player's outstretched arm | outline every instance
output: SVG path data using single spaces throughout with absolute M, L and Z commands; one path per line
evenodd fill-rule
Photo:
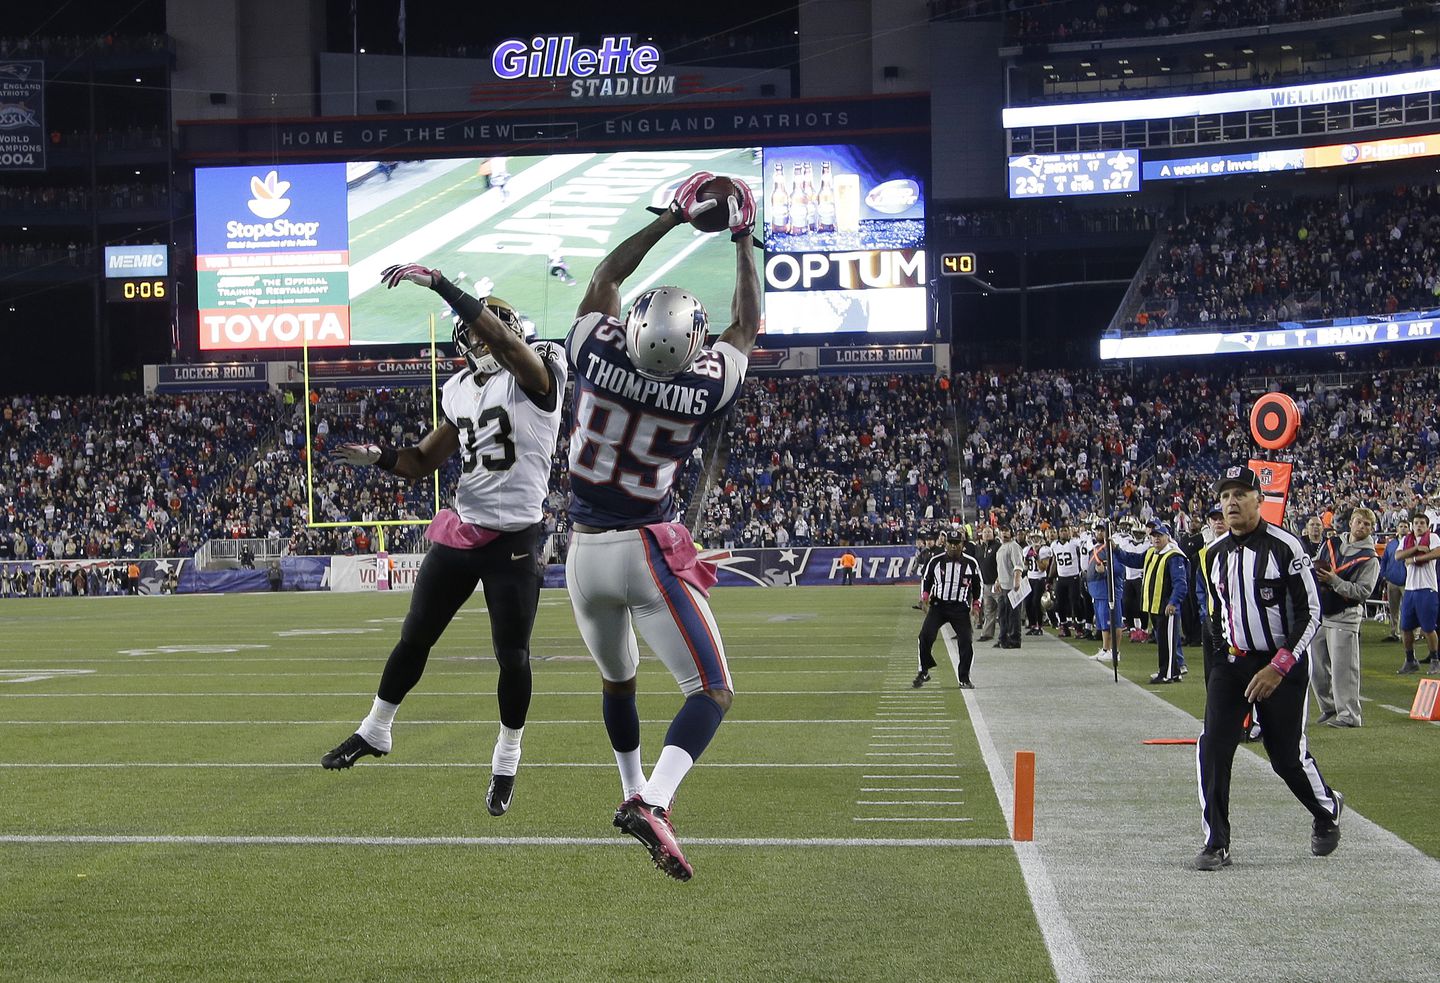
M 671 202 L 649 225 L 624 240 L 602 260 L 592 277 L 577 312 L 577 318 L 596 312 L 618 319 L 621 309 L 620 284 L 633 273 L 643 259 L 659 240 L 672 229 L 719 205 L 713 198 L 698 202 L 696 196 L 701 186 L 715 176 L 701 170 L 691 175 L 679 185 Z
M 646 255 L 669 231 L 685 222 L 682 214 L 674 210 L 668 210 L 658 215 L 652 222 L 623 241 L 603 259 L 594 272 L 577 310 L 577 318 L 596 312 L 618 319 L 622 308 L 620 287 L 623 281 L 632 274 Z
M 416 480 L 432 474 L 451 456 L 459 450 L 459 436 L 457 428 L 447 420 L 424 437 L 417 446 L 396 449 L 371 443 L 349 443 L 340 445 L 332 455 L 331 461 L 352 466 L 375 466 L 405 478 Z
M 736 251 L 736 284 L 732 299 L 732 322 L 718 339 L 733 346 L 747 356 L 754 347 L 760 329 L 761 307 L 761 286 L 755 263 L 752 233 L 755 212 L 752 198 L 747 213 L 743 204 L 739 204 L 739 214 L 733 196 L 730 200 L 733 221 L 731 229 Z M 747 186 L 737 181 L 748 199 L 751 195 Z
M 467 323 L 473 332 L 487 345 L 501 367 L 510 372 L 524 391 L 535 396 L 547 396 L 552 388 L 551 375 L 534 349 L 512 331 L 506 328 L 489 308 L 482 306 L 478 315 Z

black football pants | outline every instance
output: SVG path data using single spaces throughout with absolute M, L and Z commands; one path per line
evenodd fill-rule
M 933 648 L 942 625 L 949 624 L 955 632 L 959 660 L 957 670 L 958 681 L 969 681 L 974 654 L 969 604 L 961 602 L 939 602 L 931 602 L 918 637 L 920 673 L 927 672 L 938 664 L 933 656 Z
M 1212 668 L 1208 682 L 1204 726 L 1197 748 L 1203 829 L 1207 846 L 1228 847 L 1230 843 L 1229 798 L 1233 759 L 1243 731 L 1243 722 L 1251 706 L 1243 694 L 1252 677 L 1269 662 L 1270 655 L 1255 653 L 1231 661 L 1223 657 Z M 1335 817 L 1336 801 L 1303 740 L 1308 692 L 1308 663 L 1303 659 L 1294 666 L 1271 696 L 1259 703 L 1263 724 L 1262 740 L 1273 770 L 1282 778 L 1298 800 L 1316 819 L 1329 820 Z
M 500 668 L 497 689 L 500 721 L 515 730 L 524 726 L 532 692 L 529 645 L 542 582 L 542 570 L 538 556 L 541 528 L 538 524 L 515 532 L 505 533 L 479 549 L 464 550 L 433 543 L 420 569 L 400 638 L 389 657 L 378 688 L 379 698 L 397 705 L 422 677 L 431 649 L 478 584 L 482 582 L 490 623 L 493 648 Z

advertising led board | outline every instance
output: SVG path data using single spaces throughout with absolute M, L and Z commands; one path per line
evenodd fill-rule
M 1107 122 L 1154 120 L 1337 103 L 1440 91 L 1440 68 L 1421 71 L 1281 87 L 1263 88 L 1210 94 L 1007 108 L 1002 111 L 1003 128 L 1073 125 Z
M 1312 326 L 1296 323 L 1271 328 L 1222 333 L 1195 333 L 1101 338 L 1100 355 L 1102 359 L 1169 357 L 1220 354 L 1241 354 L 1316 349 L 1346 349 L 1359 346 L 1432 340 L 1440 336 L 1440 321 L 1418 319 L 1410 320 L 1363 321 L 1359 323 Z
M 1236 174 L 1315 169 L 1440 156 L 1440 134 L 1424 134 L 1413 136 L 1311 147 L 1160 160 L 1143 161 L 1142 172 L 1145 181 L 1158 181 L 1214 177 Z
M 378 273 L 392 263 L 417 262 L 436 268 L 472 294 L 504 297 L 533 323 L 540 338 L 564 338 L 597 264 L 615 246 L 654 219 L 650 208 L 664 208 L 683 179 L 698 169 L 745 180 L 758 195 L 757 233 L 767 241 L 762 269 L 767 334 L 775 336 L 845 332 L 922 332 L 927 326 L 924 225 L 925 144 L 888 141 L 884 146 L 847 144 L 806 147 L 661 150 L 401 161 L 347 184 L 345 163 L 196 169 L 198 327 L 201 350 L 314 346 L 429 344 L 432 314 L 438 336 L 449 339 L 451 311 L 438 298 L 418 290 L 384 290 Z M 714 332 L 728 324 L 735 260 L 729 233 L 706 234 L 686 227 L 666 235 L 624 285 L 624 305 L 649 286 L 674 283 L 694 292 L 709 311 Z M 784 196 L 785 229 L 774 227 L 765 213 Z M 779 188 L 767 179 L 777 164 L 784 179 Z

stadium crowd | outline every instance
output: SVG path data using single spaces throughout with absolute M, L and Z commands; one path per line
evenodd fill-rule
M 707 547 L 812 545 L 819 542 L 852 545 L 913 542 L 921 530 L 949 518 L 949 384 L 939 388 L 933 378 L 919 376 L 849 376 L 793 380 L 749 379 L 727 427 L 728 460 L 724 474 L 709 492 L 696 525 L 696 537 Z
M 1072 0 L 1056 3 L 1008 4 L 1006 31 L 1008 41 L 1024 43 L 1183 34 L 1326 18 L 1373 8 L 1379 3 L 1353 0 L 1203 0 L 1199 3 L 1177 0 L 1170 2 L 1149 3 L 1126 0 Z M 965 0 L 932 0 L 932 13 L 978 16 L 984 0 L 969 5 Z M 972 6 L 977 13 L 967 14 Z
M 693 490 L 703 466 L 723 461 L 690 521 L 706 547 L 911 543 L 952 522 L 951 481 L 970 516 L 1023 529 L 1082 523 L 1103 510 L 1099 462 L 1110 461 L 1113 514 L 1186 525 L 1208 509 L 1210 480 L 1221 465 L 1252 454 L 1248 410 L 1261 391 L 1280 388 L 1294 395 L 1305 419 L 1296 446 L 1270 456 L 1295 464 L 1289 514 L 1298 528 L 1311 515 L 1331 524 L 1361 503 L 1375 509 L 1381 534 L 1440 495 L 1440 372 L 1433 356 L 1415 355 L 1406 363 L 1386 352 L 1353 371 L 1320 375 L 1255 376 L 1255 361 L 1219 368 L 965 372 L 940 381 L 920 375 L 749 379 L 719 443 L 694 455 L 679 488 Z M 306 449 L 303 402 L 269 393 L 10 398 L 0 414 L 4 451 L 0 481 L 0 560 L 64 561 L 189 555 L 208 539 L 270 539 L 274 554 L 368 553 L 378 546 L 378 520 L 411 520 L 417 525 L 385 530 L 387 546 L 396 553 L 424 549 L 423 525 L 435 512 L 431 483 L 409 483 L 377 469 L 352 469 L 329 460 L 339 442 L 379 440 L 397 445 L 415 443 L 429 426 L 429 389 L 326 390 L 311 395 L 312 446 Z M 564 555 L 568 423 L 555 450 L 545 520 L 553 559 Z M 74 570 L 17 589 L 83 593 L 123 589 L 121 582 L 74 577 Z M 315 521 L 337 525 L 318 529 L 308 525 L 307 452 L 315 454 Z M 441 471 L 441 502 L 448 501 L 458 472 L 458 459 Z
M 1351 200 L 1306 198 L 1196 206 L 1171 221 L 1156 267 L 1141 282 L 1142 307 L 1136 325 L 1152 330 L 1157 326 L 1184 328 L 1267 323 L 1428 310 L 1440 306 L 1440 197 L 1433 186 L 1402 186 L 1387 192 L 1362 195 Z

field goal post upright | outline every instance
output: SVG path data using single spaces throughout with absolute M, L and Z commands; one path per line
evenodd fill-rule
M 360 526 L 375 527 L 377 537 L 376 545 L 379 551 L 385 552 L 385 531 L 386 527 L 417 526 L 428 526 L 430 520 L 418 519 L 315 521 L 314 476 L 314 452 L 315 446 L 311 406 L 311 388 L 308 335 L 302 335 L 302 374 L 304 390 L 303 397 L 305 420 L 305 467 L 307 504 L 305 525 L 307 529 L 327 529 Z M 428 316 L 431 395 L 432 429 L 438 428 L 439 422 L 438 355 L 434 312 Z M 432 482 L 434 510 L 438 515 L 441 505 L 440 472 L 438 470 L 430 476 Z

